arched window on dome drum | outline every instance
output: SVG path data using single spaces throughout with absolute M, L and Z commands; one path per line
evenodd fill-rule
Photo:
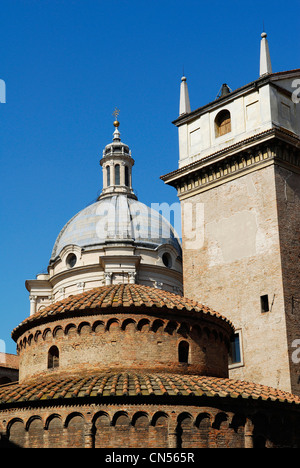
M 178 359 L 180 363 L 188 363 L 189 355 L 189 343 L 186 341 L 182 341 L 179 343 L 178 350 Z
M 125 184 L 128 188 L 129 186 L 129 171 L 128 166 L 125 166 Z
M 120 185 L 120 166 L 118 163 L 115 167 L 115 185 Z
M 107 166 L 106 170 L 107 180 L 107 186 L 110 186 L 111 182 L 110 181 L 110 166 Z
M 226 134 L 230 132 L 231 132 L 231 116 L 229 111 L 227 110 L 222 110 L 222 111 L 218 113 L 215 119 L 215 133 L 216 137 L 218 137 Z
M 59 351 L 57 347 L 55 346 L 53 346 L 49 349 L 48 354 L 48 369 L 53 369 L 59 367 Z

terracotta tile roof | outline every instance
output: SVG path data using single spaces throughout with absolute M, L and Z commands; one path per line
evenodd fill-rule
M 85 310 L 91 310 L 115 308 L 131 308 L 135 307 L 164 308 L 174 311 L 196 312 L 220 318 L 232 326 L 229 320 L 210 308 L 197 302 L 175 294 L 159 289 L 147 286 L 134 284 L 124 284 L 120 285 L 103 286 L 74 296 L 70 296 L 64 300 L 56 302 L 24 320 L 21 324 L 13 330 L 12 335 L 14 339 L 34 322 L 53 317 L 58 318 L 65 313 L 78 312 L 80 313 Z
M 80 398 L 90 397 L 99 399 L 99 403 L 108 397 L 168 396 L 175 397 L 183 396 L 233 398 L 249 399 L 279 402 L 300 405 L 300 397 L 270 387 L 242 381 L 204 376 L 154 373 L 126 371 L 122 372 L 88 373 L 64 377 L 56 376 L 38 379 L 25 383 L 6 384 L 0 387 L 0 411 L 2 405 L 8 404 L 12 405 L 16 403 L 52 400 L 68 400 L 75 397 L 79 403 Z

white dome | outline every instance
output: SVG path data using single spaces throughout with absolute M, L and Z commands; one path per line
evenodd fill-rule
M 113 196 L 102 199 L 82 210 L 67 223 L 60 233 L 55 243 L 50 260 L 54 260 L 66 245 L 75 245 L 84 248 L 92 249 L 109 242 L 118 242 L 131 241 L 138 245 L 146 245 L 155 249 L 160 245 L 165 244 L 172 244 L 176 249 L 180 257 L 181 255 L 181 247 L 179 238 L 174 229 L 171 225 L 161 214 L 138 201 L 125 195 L 113 195 Z

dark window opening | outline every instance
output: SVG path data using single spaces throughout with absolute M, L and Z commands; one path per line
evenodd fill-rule
M 229 356 L 229 364 L 236 364 L 241 362 L 241 356 L 240 341 L 240 337 L 239 333 L 236 333 L 231 340 L 231 346 Z
M 172 266 L 172 259 L 170 254 L 168 253 L 164 253 L 162 257 L 163 262 L 164 264 L 167 268 L 171 268 Z
M 106 171 L 107 169 L 107 186 L 110 186 L 110 166 L 107 166 Z
M 120 185 L 120 165 L 117 164 L 115 167 L 115 185 Z
M 264 295 L 260 297 L 261 303 L 261 311 L 262 313 L 269 312 L 269 302 L 268 295 Z
M 185 341 L 181 341 L 179 344 L 178 350 L 178 354 L 179 362 L 182 363 L 188 363 L 189 353 L 189 343 Z
M 59 367 L 59 351 L 57 347 L 55 346 L 53 346 L 49 349 L 48 354 L 48 369 L 53 369 Z
M 72 254 L 69 254 L 66 261 L 67 265 L 69 268 L 73 268 L 75 266 L 77 262 L 77 258 L 75 254 L 71 253 Z
M 125 184 L 128 188 L 129 186 L 129 171 L 128 166 L 125 166 Z

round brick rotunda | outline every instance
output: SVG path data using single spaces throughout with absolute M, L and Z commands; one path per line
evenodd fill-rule
M 228 379 L 228 349 L 233 327 L 228 320 L 209 308 L 175 294 L 142 285 L 126 285 L 105 286 L 60 301 L 23 321 L 12 333 L 20 358 L 20 383 L 0 386 L 0 429 L 2 446 L 44 448 L 66 447 L 97 448 L 147 448 L 256 447 L 267 446 L 274 447 L 299 446 L 299 420 L 300 398 L 284 392 L 252 383 Z

